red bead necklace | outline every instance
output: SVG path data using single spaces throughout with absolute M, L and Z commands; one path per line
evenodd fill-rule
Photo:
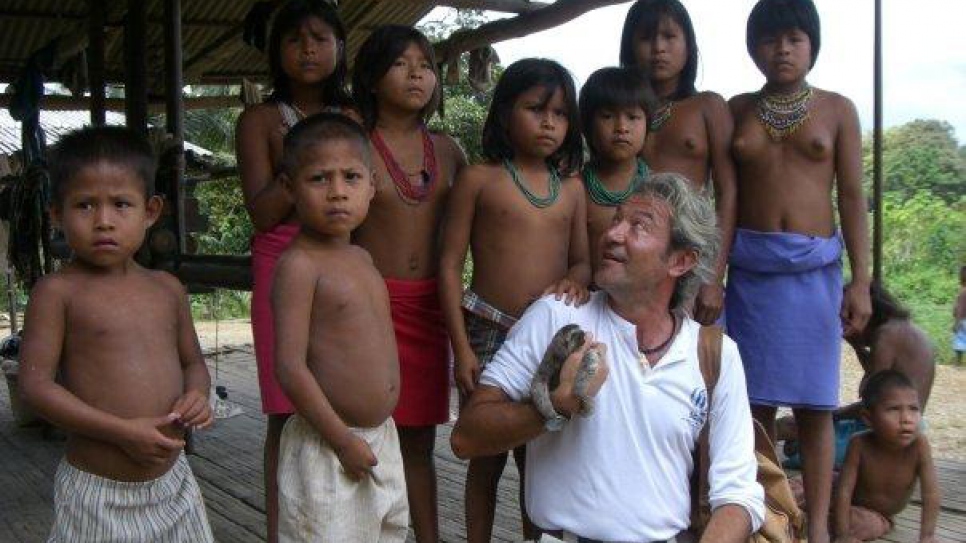
M 373 129 L 370 135 L 370 139 L 383 161 L 398 193 L 402 199 L 408 203 L 418 204 L 427 200 L 432 193 L 438 178 L 438 174 L 434 147 L 431 136 L 425 125 L 420 125 L 423 144 L 423 168 L 420 173 L 422 183 L 417 186 L 410 182 L 409 177 L 395 159 L 392 153 L 380 135 L 378 129 Z

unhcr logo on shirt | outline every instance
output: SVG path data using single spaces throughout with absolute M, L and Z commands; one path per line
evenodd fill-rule
M 695 431 L 700 431 L 706 421 L 708 414 L 708 401 L 707 390 L 703 387 L 699 387 L 694 389 L 690 395 L 691 411 L 687 418 L 688 422 Z

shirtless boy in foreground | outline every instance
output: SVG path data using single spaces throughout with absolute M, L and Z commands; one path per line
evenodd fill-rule
M 276 334 L 275 357 L 278 381 L 297 410 L 283 428 L 279 460 L 279 541 L 405 541 L 409 519 L 403 468 L 396 429 L 390 416 L 399 396 L 399 368 L 386 284 L 366 251 L 350 244 L 350 233 L 363 222 L 375 190 L 367 136 L 355 122 L 339 114 L 322 113 L 301 121 L 285 136 L 282 181 L 292 197 L 301 231 L 279 260 L 271 296 Z
M 884 370 L 868 378 L 862 393 L 864 407 L 863 418 L 871 430 L 855 435 L 850 442 L 838 483 L 838 491 L 834 501 L 834 531 L 837 543 L 876 540 L 892 529 L 894 516 L 905 508 L 918 480 L 921 486 L 922 511 L 919 543 L 937 542 L 935 531 L 940 503 L 940 491 L 928 441 L 919 431 L 921 416 L 918 394 L 911 381 L 897 370 Z
M 143 268 L 132 259 L 161 210 L 161 198 L 152 194 L 155 164 L 149 143 L 137 134 L 120 126 L 82 129 L 61 139 L 50 163 L 53 198 L 52 217 L 64 233 L 74 257 L 61 270 L 45 277 L 34 287 L 27 310 L 20 378 L 23 400 L 43 417 L 69 432 L 66 454 L 55 475 L 55 517 L 51 541 L 134 541 L 180 542 L 213 541 L 200 491 L 183 453 L 185 428 L 207 426 L 213 421 L 208 401 L 210 381 L 193 326 L 185 290 L 172 275 Z

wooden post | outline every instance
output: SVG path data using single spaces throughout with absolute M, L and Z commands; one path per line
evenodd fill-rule
M 103 0 L 88 0 L 89 13 L 88 22 L 89 23 L 88 76 L 91 97 L 90 104 L 91 124 L 95 126 L 103 126 L 106 121 L 106 106 L 104 64 L 105 56 L 105 38 L 104 27 L 105 23 L 104 4 Z
M 146 5 L 142 0 L 128 0 L 124 38 L 126 122 L 128 127 L 143 134 L 147 134 L 147 98 L 148 94 L 146 60 L 147 46 L 146 48 L 147 28 Z
M 874 109 L 873 128 L 873 234 L 872 253 L 873 261 L 873 283 L 881 285 L 882 279 L 883 208 L 882 163 L 882 135 L 883 113 L 882 95 L 883 75 L 882 52 L 882 5 L 881 0 L 875 0 L 874 7 Z
M 184 154 L 184 113 L 183 90 L 183 71 L 181 13 L 181 0 L 164 0 L 165 95 L 166 105 L 166 131 L 174 137 L 177 148 L 176 171 L 172 172 L 169 197 L 173 199 L 175 214 L 179 254 L 184 254 L 186 249 L 185 211 L 184 204 L 185 199 L 184 180 L 185 165 Z

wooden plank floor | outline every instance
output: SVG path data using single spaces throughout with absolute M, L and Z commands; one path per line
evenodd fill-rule
M 213 380 L 228 387 L 230 401 L 242 407 L 244 414 L 218 421 L 211 430 L 202 433 L 195 439 L 195 453 L 189 459 L 207 502 L 209 518 L 218 541 L 236 543 L 264 541 L 264 507 L 261 456 L 266 419 L 261 415 L 251 347 L 225 349 L 219 356 L 217 378 L 213 357 L 208 356 Z M 63 447 L 62 441 L 46 439 L 36 427 L 20 428 L 13 422 L 7 386 L 0 385 L 0 543 L 45 541 L 52 518 L 52 478 Z M 442 542 L 465 541 L 463 525 L 463 487 L 466 465 L 452 455 L 448 443 L 451 424 L 440 428 L 437 440 L 436 457 L 439 481 L 440 523 Z M 944 541 L 966 543 L 966 464 L 939 460 L 939 476 L 944 496 L 938 536 Z M 518 485 L 516 470 L 510 460 L 502 482 L 493 541 L 510 542 L 521 540 L 516 496 Z M 915 500 L 896 520 L 896 529 L 881 541 L 896 543 L 917 542 L 920 508 Z

